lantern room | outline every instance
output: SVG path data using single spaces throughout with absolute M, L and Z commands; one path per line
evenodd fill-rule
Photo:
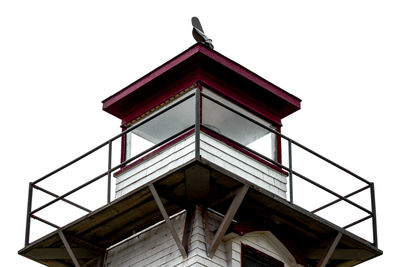
M 103 101 L 103 109 L 122 120 L 122 129 L 127 132 L 122 143 L 122 161 L 132 160 L 117 173 L 117 188 L 116 193 L 118 197 L 142 185 L 141 181 L 148 181 L 152 179 L 147 173 L 149 168 L 157 168 L 157 175 L 171 171 L 171 166 L 184 165 L 193 160 L 201 158 L 205 161 L 212 162 L 232 173 L 243 171 L 252 182 L 286 199 L 286 181 L 287 173 L 273 162 L 281 163 L 281 148 L 280 137 L 274 133 L 280 132 L 282 118 L 300 109 L 300 99 L 290 94 L 222 55 L 200 44 L 196 44 L 187 50 L 139 80 Z M 154 163 L 178 157 L 178 159 L 168 166 L 158 167 Z

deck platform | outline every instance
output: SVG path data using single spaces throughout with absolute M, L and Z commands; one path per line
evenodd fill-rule
M 65 246 L 61 236 L 65 236 L 80 266 L 96 266 L 101 263 L 104 254 L 108 248 L 141 231 L 163 220 L 163 216 L 160 212 L 149 186 L 153 185 L 157 192 L 168 215 L 173 215 L 194 205 L 199 205 L 225 215 L 237 191 L 247 182 L 239 177 L 204 159 L 192 161 L 169 172 L 148 184 L 128 193 L 106 205 L 47 235 L 29 244 L 17 253 L 47 266 L 75 266 Z M 367 241 L 311 213 L 264 189 L 248 183 L 249 188 L 232 221 L 226 233 L 233 232 L 241 234 L 252 231 L 261 230 L 268 230 L 282 240 L 288 248 L 298 248 L 293 253 L 298 261 L 316 265 L 324 253 L 338 234 L 341 236 L 327 266 L 352 266 L 380 255 L 383 252 Z M 197 168 L 209 172 L 208 179 L 209 187 L 205 187 L 204 192 L 193 191 L 192 185 L 188 183 L 190 171 Z M 199 198 L 196 194 L 209 196 Z

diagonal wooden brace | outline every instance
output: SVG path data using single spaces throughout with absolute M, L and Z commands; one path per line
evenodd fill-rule
M 59 232 L 58 233 L 61 239 L 61 240 L 65 247 L 75 266 L 76 267 L 80 267 L 80 265 L 77 259 L 68 242 L 66 238 L 61 229 L 57 231 Z
M 339 232 L 335 238 L 331 243 L 329 247 L 327 247 L 318 264 L 317 267 L 325 267 L 332 255 L 334 251 L 342 236 L 342 233 Z
M 213 257 L 217 249 L 230 224 L 245 196 L 247 192 L 249 187 L 248 185 L 244 185 L 237 193 L 234 198 L 224 217 L 224 218 L 219 227 L 211 243 L 210 248 L 208 252 L 208 256 L 211 258 Z
M 170 231 L 175 242 L 178 247 L 179 251 L 180 251 L 183 258 L 187 258 L 187 253 L 176 231 L 171 222 L 162 202 L 153 184 L 151 184 L 148 186 L 152 194 L 161 213 Z

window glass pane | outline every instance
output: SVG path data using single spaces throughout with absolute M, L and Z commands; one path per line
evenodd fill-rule
M 193 125 L 194 125 L 195 111 L 195 98 L 193 96 L 165 112 L 155 116 L 147 122 L 132 131 L 127 135 L 126 154 L 126 159 L 128 159 L 159 143 L 165 140 L 183 130 Z M 173 105 L 173 101 L 170 105 Z
M 280 261 L 251 247 L 247 245 L 242 245 L 242 266 L 245 267 L 282 267 L 284 266 L 283 262 Z
M 206 88 L 203 88 L 202 93 L 210 97 L 218 102 L 223 104 L 233 109 L 259 123 L 268 126 L 272 125 L 259 117 L 248 111 L 243 108 L 242 108 L 219 95 L 210 90 Z
M 239 143 L 244 146 L 249 148 L 267 157 L 276 160 L 276 153 L 275 149 L 276 139 L 275 134 L 228 109 L 204 97 L 202 99 L 202 124 L 210 129 Z M 224 104 L 237 111 L 255 120 L 253 115 L 236 105 L 224 100 Z M 270 124 L 257 118 L 257 121 L 267 126 L 273 128 Z

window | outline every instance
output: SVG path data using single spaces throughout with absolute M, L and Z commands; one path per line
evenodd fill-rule
M 255 116 L 249 112 L 230 102 L 206 89 L 204 89 L 204 94 L 217 101 L 214 101 L 206 97 L 202 97 L 202 125 L 221 135 L 226 137 L 273 160 L 277 160 L 276 143 L 276 135 L 272 132 L 246 118 L 247 117 L 260 124 L 274 129 L 274 127 L 269 123 Z M 217 103 L 218 102 L 230 108 L 229 109 Z M 238 115 L 240 114 L 245 116 Z
M 270 256 L 247 245 L 243 244 L 242 243 L 241 250 L 241 257 L 242 267 L 284 267 L 284 263 Z
M 203 88 L 203 95 L 201 98 L 201 125 L 222 137 L 229 139 L 270 159 L 277 161 L 278 157 L 277 152 L 277 138 L 275 134 L 262 126 L 265 126 L 271 129 L 276 129 L 273 125 L 237 105 L 214 93 L 210 89 Z M 174 107 L 174 101 L 161 109 L 153 113 L 146 123 L 136 128 L 126 135 L 125 160 L 129 159 L 152 147 L 153 146 L 194 125 L 195 121 L 195 96 L 191 96 Z
M 137 155 L 147 149 L 165 140 L 191 126 L 194 125 L 195 113 L 195 106 L 194 95 L 184 101 L 164 112 L 162 111 L 169 107 L 167 106 L 159 111 L 147 122 L 127 134 L 126 143 L 126 160 Z M 174 104 L 172 102 L 169 106 Z

